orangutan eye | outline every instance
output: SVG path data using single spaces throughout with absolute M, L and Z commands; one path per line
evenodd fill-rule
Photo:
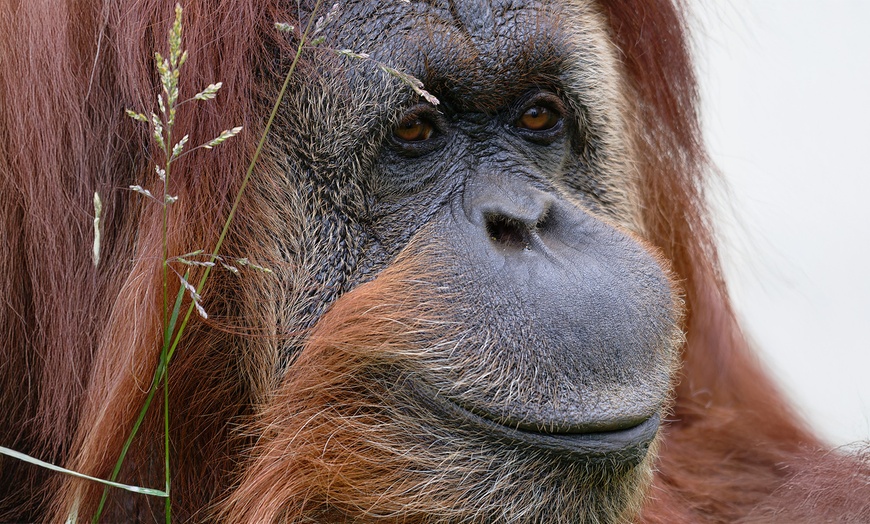
M 427 119 L 422 117 L 412 117 L 401 122 L 394 131 L 394 135 L 401 140 L 408 142 L 419 142 L 427 140 L 432 137 L 435 129 L 433 124 Z
M 445 117 L 429 104 L 420 104 L 407 110 L 404 116 L 393 129 L 390 144 L 393 150 L 406 157 L 419 157 L 438 149 L 445 145 L 449 127 Z
M 542 145 L 546 145 L 554 142 L 565 133 L 567 127 L 565 123 L 567 111 L 562 99 L 551 92 L 538 92 L 524 99 L 518 104 L 511 124 L 521 137 L 528 141 Z
M 532 131 L 543 131 L 551 129 L 558 125 L 561 121 L 562 117 L 560 113 L 549 107 L 542 105 L 535 105 L 528 108 L 520 117 L 516 123 L 516 127 Z

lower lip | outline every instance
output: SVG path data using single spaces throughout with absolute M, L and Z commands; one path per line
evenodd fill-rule
M 660 425 L 660 415 L 657 413 L 636 425 L 619 430 L 583 433 L 545 433 L 516 429 L 498 423 L 473 413 L 442 397 L 439 403 L 449 417 L 463 425 L 478 431 L 484 431 L 508 444 L 534 447 L 543 451 L 562 455 L 566 458 L 580 459 L 589 462 L 599 462 L 627 464 L 638 464 L 646 455 L 649 447 L 656 436 Z

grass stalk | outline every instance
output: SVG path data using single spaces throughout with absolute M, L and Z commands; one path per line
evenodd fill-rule
M 236 195 L 227 218 L 211 255 L 211 261 L 214 262 L 218 256 L 242 197 L 264 146 L 269 131 L 280 107 L 280 103 L 285 95 L 291 78 L 300 58 L 315 16 L 323 0 L 317 0 L 308 24 L 302 36 L 295 55 L 272 109 L 266 125 L 245 175 L 239 190 Z M 171 359 L 180 341 L 184 330 L 194 310 L 195 305 L 191 304 L 188 309 L 167 356 Z M 197 292 L 201 292 L 204 287 L 213 266 L 207 266 L 197 286 Z
M 162 268 L 164 337 L 159 360 L 148 394 L 124 445 L 110 477 L 112 483 L 116 480 L 133 440 L 138 432 L 161 383 L 163 387 L 165 494 L 165 520 L 167 524 L 171 523 L 171 502 L 170 489 L 171 485 L 169 419 L 168 365 L 178 346 L 197 303 L 191 300 L 180 326 L 176 329 L 185 288 L 180 286 L 171 315 L 168 306 L 168 206 L 166 202 L 172 157 L 171 126 L 174 119 L 174 107 L 171 103 L 169 107 L 161 110 L 167 118 L 166 137 L 163 141 L 163 149 L 167 159 L 163 181 L 164 195 L 162 215 Z M 196 293 L 201 293 L 219 256 L 222 247 L 267 138 L 311 31 L 323 0 L 318 0 L 313 9 L 307 25 L 302 35 L 292 62 L 283 82 L 257 146 L 210 257 L 211 265 L 207 265 L 196 287 Z M 92 522 L 98 522 L 106 503 L 108 492 L 108 484 L 103 493 Z M 180 22 L 180 8 L 177 8 L 177 26 Z M 185 282 L 189 276 L 189 270 L 185 275 Z

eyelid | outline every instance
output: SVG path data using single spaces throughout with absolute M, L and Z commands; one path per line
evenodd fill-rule
M 437 148 L 443 144 L 443 140 L 446 130 L 446 119 L 435 107 L 427 103 L 420 103 L 408 109 L 394 125 L 389 135 L 392 148 L 404 156 L 421 156 Z M 426 138 L 419 140 L 408 140 L 401 137 L 397 132 L 403 124 L 414 123 L 416 120 L 431 127 L 429 134 Z
M 567 110 L 566 106 L 561 97 L 549 92 L 541 91 L 526 97 L 517 104 L 517 110 L 514 119 L 516 123 L 528 110 L 536 106 L 546 107 L 556 113 L 562 118 L 566 117 Z
M 561 97 L 549 91 L 537 91 L 525 97 L 521 98 L 515 106 L 510 125 L 517 134 L 528 141 L 544 145 L 550 144 L 566 132 L 566 122 L 569 110 Z M 537 130 L 524 127 L 520 122 L 527 111 L 536 106 L 548 108 L 555 116 L 555 121 L 552 126 Z
M 404 124 L 418 120 L 432 124 L 436 132 L 444 128 L 444 119 L 442 114 L 432 105 L 423 103 L 414 106 L 405 111 L 394 127 L 394 129 Z

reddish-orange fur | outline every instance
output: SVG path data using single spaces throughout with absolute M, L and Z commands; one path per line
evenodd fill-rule
M 0 444 L 96 476 L 107 477 L 144 398 L 160 348 L 160 225 L 157 211 L 123 188 L 152 178 L 147 134 L 123 115 L 123 108 L 151 108 L 157 90 L 151 52 L 163 48 L 174 2 L 151 0 L 125 2 L 8 0 L 0 11 L 0 274 L 0 410 L 3 414 Z M 732 313 L 721 278 L 701 186 L 707 166 L 697 122 L 695 84 L 679 7 L 666 0 L 601 0 L 622 59 L 643 134 L 638 162 L 643 175 L 644 220 L 652 242 L 669 258 L 686 291 L 686 349 L 674 412 L 666 426 L 654 481 L 639 519 L 644 522 L 870 521 L 870 467 L 865 457 L 827 452 L 789 408 L 749 350 Z M 245 125 L 245 135 L 211 152 L 195 152 L 174 167 L 172 194 L 181 195 L 170 224 L 171 253 L 211 247 L 262 127 L 265 105 L 279 79 L 271 58 L 289 44 L 274 39 L 273 21 L 293 21 L 295 1 L 286 12 L 256 0 L 193 0 L 185 4 L 185 46 L 191 54 L 182 79 L 182 99 L 215 80 L 225 82 L 220 95 L 207 109 L 180 113 L 178 125 L 197 144 L 234 125 Z M 233 425 L 249 420 L 260 400 L 237 361 L 240 337 L 199 322 L 191 328 L 170 369 L 175 517 L 206 518 L 208 506 L 245 479 L 243 454 L 254 438 Z M 0 519 L 63 518 L 79 492 L 82 515 L 92 511 L 101 488 L 0 456 Z M 285 480 L 280 490 L 236 493 L 264 511 L 307 503 L 300 493 L 322 491 L 324 479 L 301 475 L 310 485 L 288 482 L 281 455 L 252 457 L 257 472 Z M 154 409 L 122 473 L 122 481 L 160 487 L 163 467 L 147 458 L 162 455 L 159 419 Z M 298 368 L 265 408 L 266 414 L 291 402 L 306 404 L 296 388 L 315 394 L 323 377 L 304 365 L 333 326 L 320 325 Z M 245 323 L 244 307 L 221 298 L 235 283 L 218 276 L 204 293 L 217 324 L 249 328 L 261 337 L 263 327 Z M 341 497 L 329 502 L 338 508 L 365 507 L 366 483 L 388 479 L 351 477 L 344 486 L 330 485 Z M 91 262 L 92 195 L 98 190 L 104 201 L 103 261 L 96 269 Z M 148 519 L 161 502 L 113 494 L 109 509 Z M 256 258 L 256 246 L 244 243 L 246 228 L 258 218 L 242 216 L 228 250 Z M 365 307 L 369 287 L 351 295 L 328 319 Z M 331 373 L 352 372 L 354 363 L 319 361 Z M 255 514 L 241 512 L 234 497 L 219 511 L 254 518 Z M 338 395 L 356 391 L 323 389 L 323 394 Z M 400 308 L 394 314 L 419 318 Z
M 415 334 L 436 332 L 441 335 L 451 335 L 438 322 L 444 302 L 433 297 L 432 289 L 418 280 L 424 273 L 423 261 L 404 258 L 373 281 L 361 286 L 339 302 L 317 326 L 307 344 L 261 417 L 260 444 L 241 480 L 241 487 L 232 492 L 220 515 L 228 522 L 271 522 L 280 516 L 294 522 L 317 510 L 324 519 L 334 510 L 363 518 L 385 491 L 391 500 L 385 505 L 382 499 L 376 506 L 388 509 L 377 516 L 388 516 L 390 511 L 407 513 L 415 494 L 417 457 L 400 457 L 388 447 L 398 428 L 387 414 L 378 409 L 391 395 L 366 373 L 379 366 L 389 365 L 414 346 Z M 427 500 L 428 506 L 453 507 L 460 498 L 457 493 L 445 500 Z M 418 519 L 426 514 L 425 509 L 409 512 Z M 341 445 L 324 445 L 332 439 L 340 441 Z M 433 472 L 438 468 L 437 462 L 428 464 Z

